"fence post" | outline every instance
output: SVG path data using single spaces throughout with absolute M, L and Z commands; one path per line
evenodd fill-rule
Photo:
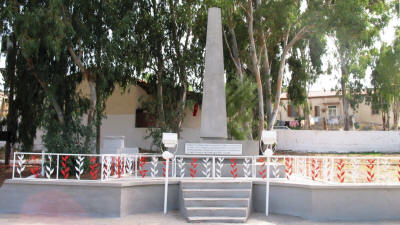
M 212 178 L 215 179 L 215 156 L 213 156 L 212 159 Z
M 41 167 L 41 176 L 44 176 L 45 168 L 44 167 L 45 155 L 44 150 L 42 150 L 42 154 Z
M 255 178 L 257 177 L 257 167 L 256 169 L 257 165 L 256 164 L 257 160 L 256 162 L 256 158 L 254 155 L 252 158 L 252 177 Z
M 15 169 L 16 154 L 16 152 L 14 152 L 13 165 L 12 175 L 12 179 L 14 179 Z
M 173 159 L 173 162 L 171 163 L 173 163 L 171 168 L 173 169 L 173 177 L 176 178 L 177 171 L 176 164 L 176 154 Z
M 101 155 L 101 181 L 105 180 L 104 179 L 104 157 L 105 156 Z
M 137 161 L 139 156 L 137 155 L 135 155 L 134 163 L 135 167 L 135 178 L 137 178 L 138 166 Z
M 59 154 L 57 154 L 57 161 L 56 166 L 57 170 L 56 174 L 56 178 L 58 181 L 59 173 Z

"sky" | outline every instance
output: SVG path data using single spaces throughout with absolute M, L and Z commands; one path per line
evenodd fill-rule
M 317 80 L 309 89 L 311 91 L 321 91 L 325 90 L 330 91 L 328 90 L 334 89 L 338 82 L 339 76 L 338 78 L 339 71 L 335 70 L 332 70 L 332 74 L 324 74 L 320 76 Z M 382 31 L 380 35 L 382 42 L 377 41 L 375 47 L 379 49 L 383 41 L 388 44 L 392 43 L 395 38 L 395 27 L 400 25 L 400 18 L 393 18 L 389 23 L 387 27 Z M 323 68 L 326 69 L 329 61 L 334 62 L 332 63 L 337 64 L 337 61 L 333 55 L 334 51 L 335 51 L 335 47 L 333 39 L 327 39 L 327 54 L 323 58 L 324 65 Z M 369 87 L 371 86 L 370 82 L 371 78 L 371 69 L 367 69 L 366 77 L 363 83 Z M 0 68 L 5 68 L 5 58 L 3 54 L 0 57 Z M 4 78 L 0 77 L 0 89 L 2 89 L 3 79 Z

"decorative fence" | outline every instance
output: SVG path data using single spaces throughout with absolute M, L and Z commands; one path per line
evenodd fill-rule
M 289 156 L 277 155 L 268 158 L 264 156 L 232 156 L 176 155 L 169 164 L 168 177 L 179 179 L 240 179 L 261 180 L 266 179 L 268 171 L 272 180 L 282 180 L 322 183 L 365 183 L 400 184 L 400 157 L 337 157 L 315 156 Z M 101 181 L 132 178 L 137 179 L 164 179 L 166 169 L 166 161 L 158 154 L 104 154 L 100 155 L 94 154 L 29 153 L 15 152 L 14 157 L 12 179 L 35 179 L 92 180 Z

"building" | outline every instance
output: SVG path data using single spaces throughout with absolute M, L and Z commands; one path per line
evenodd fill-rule
M 336 92 L 332 91 L 312 91 L 308 93 L 308 102 L 310 106 L 310 114 L 312 127 L 318 128 L 322 128 L 322 120 L 326 119 L 327 126 L 334 129 L 343 127 L 343 104 L 340 96 L 336 95 Z M 354 124 L 359 124 L 360 129 L 382 129 L 382 118 L 381 113 L 374 111 L 371 106 L 364 101 L 359 106 L 357 110 L 355 111 L 350 108 L 349 115 L 353 117 Z M 302 107 L 296 107 L 290 104 L 290 102 L 286 93 L 282 93 L 281 102 L 279 109 L 278 120 L 283 121 L 293 121 L 300 118 L 304 118 L 304 111 Z M 390 111 L 390 125 L 393 126 L 393 113 Z

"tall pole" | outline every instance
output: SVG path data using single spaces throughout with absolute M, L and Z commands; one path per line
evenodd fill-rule
M 167 157 L 166 162 L 166 169 L 165 180 L 164 197 L 164 215 L 167 214 L 167 208 L 168 192 L 168 180 L 169 164 L 169 160 Z
M 269 214 L 269 194 L 270 178 L 270 157 L 267 157 L 267 172 L 266 189 L 266 204 L 265 211 L 266 209 L 265 213 L 267 217 Z

